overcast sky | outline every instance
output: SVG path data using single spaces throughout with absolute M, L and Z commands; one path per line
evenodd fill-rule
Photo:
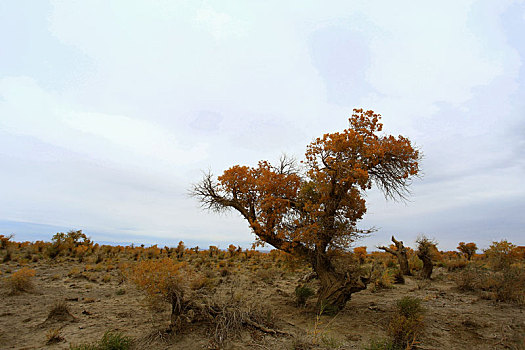
M 202 211 L 195 199 L 188 197 L 188 190 L 208 168 L 217 175 L 234 164 L 256 165 L 258 160 L 276 161 L 283 152 L 301 159 L 307 144 L 320 135 L 344 129 L 353 108 L 371 109 L 383 115 L 384 132 L 408 136 L 424 152 L 423 177 L 413 182 L 411 199 L 405 203 L 388 202 L 375 190 L 367 195 L 368 213 L 359 226 L 379 228 L 372 236 L 356 244 L 370 246 L 388 243 L 392 234 L 411 246 L 419 233 L 438 239 L 440 249 L 455 249 L 459 241 L 473 241 L 483 248 L 495 240 L 506 239 L 525 246 L 525 1 L 340 1 L 255 1 L 14 1 L 0 2 L 0 233 L 15 233 L 15 240 L 49 240 L 55 232 L 81 228 L 96 241 L 175 244 L 181 239 L 189 245 L 248 245 L 254 240 L 247 223 L 235 214 L 219 215 Z

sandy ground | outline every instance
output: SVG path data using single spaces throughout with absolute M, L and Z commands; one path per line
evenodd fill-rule
M 342 349 L 363 349 L 371 339 L 385 336 L 387 324 L 395 301 L 405 296 L 419 297 L 424 301 L 426 327 L 416 348 L 421 349 L 521 349 L 518 344 L 525 339 L 525 315 L 523 307 L 481 299 L 476 295 L 458 291 L 446 272 L 437 269 L 434 280 L 428 283 L 408 277 L 405 284 L 376 292 L 369 289 L 355 294 L 344 310 L 335 316 L 321 316 L 317 322 L 312 299 L 304 309 L 295 306 L 293 297 L 299 274 L 284 274 L 269 283 L 253 278 L 245 278 L 247 282 L 243 286 L 247 295 L 260 301 L 275 317 L 275 327 L 292 335 L 270 335 L 254 329 L 248 329 L 227 344 L 226 349 L 298 349 L 305 338 L 316 343 L 309 348 Z M 120 331 L 136 339 L 139 349 L 205 349 L 211 347 L 205 327 L 196 327 L 166 343 L 151 336 L 168 324 L 170 311 L 153 312 L 144 301 L 144 294 L 120 278 L 118 270 L 111 270 L 104 283 L 103 277 L 109 273 L 105 271 L 91 272 L 91 279 L 67 276 L 73 268 L 83 269 L 84 264 L 71 261 L 56 264 L 32 263 L 27 265 L 37 271 L 34 281 L 35 288 L 32 292 L 9 296 L 4 288 L 0 293 L 0 349 L 68 349 L 70 345 L 96 341 L 108 330 Z M 66 302 L 74 318 L 67 320 L 46 320 L 50 309 L 58 300 Z M 64 341 L 46 346 L 46 334 L 52 329 L 59 329 Z M 15 261 L 0 265 L 1 279 L 20 268 Z M 237 277 L 232 275 L 225 278 L 224 284 Z

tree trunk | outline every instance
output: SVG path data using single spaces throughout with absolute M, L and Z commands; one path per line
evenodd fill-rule
M 407 250 L 402 241 L 397 241 L 393 235 L 392 240 L 396 246 L 396 250 L 391 249 L 387 247 L 377 247 L 395 256 L 398 260 L 402 274 L 408 276 L 412 275 L 409 265 L 408 260 L 407 254 Z
M 360 277 L 351 276 L 348 274 L 343 274 L 336 271 L 330 261 L 326 256 L 318 255 L 314 267 L 320 282 L 320 288 L 318 292 L 317 308 L 324 313 L 331 314 L 335 313 L 343 308 L 350 299 L 352 294 L 360 291 L 366 289 L 367 279 Z
M 433 263 L 431 258 L 426 254 L 418 254 L 418 257 L 422 260 L 423 264 L 423 268 L 422 271 L 421 276 L 426 279 L 430 279 L 433 269 Z
M 407 255 L 406 248 L 405 248 L 397 254 L 398 261 L 400 265 L 400 269 L 403 275 L 407 275 L 408 276 L 412 275 L 412 274 L 410 270 Z

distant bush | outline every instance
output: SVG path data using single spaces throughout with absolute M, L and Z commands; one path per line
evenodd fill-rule
M 465 291 L 473 291 L 478 293 L 484 298 L 498 301 L 515 303 L 521 305 L 525 304 L 525 270 L 519 266 L 512 266 L 495 272 L 478 268 L 468 268 L 457 274 L 454 278 L 458 289 Z
M 448 269 L 446 270 L 450 272 L 452 271 L 464 269 L 468 264 L 468 263 L 466 260 L 462 259 L 456 259 L 454 260 L 449 260 L 444 262 L 444 266 Z
M 16 294 L 22 292 L 27 292 L 33 290 L 33 285 L 32 278 L 35 276 L 36 272 L 35 270 L 25 267 L 15 272 L 10 276 L 6 278 L 6 285 L 10 290 L 10 294 Z
M 514 259 L 514 255 L 513 253 L 517 246 L 505 240 L 501 240 L 500 242 L 493 242 L 484 252 L 488 260 L 489 264 L 493 269 L 497 270 L 501 270 L 509 268 Z

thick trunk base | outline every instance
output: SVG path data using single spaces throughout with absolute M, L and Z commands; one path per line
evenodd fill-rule
M 351 299 L 351 295 L 362 290 L 366 289 L 367 279 L 361 277 L 359 278 L 354 278 L 333 272 L 334 271 L 325 271 L 318 274 L 321 286 L 318 293 L 317 307 L 319 311 L 325 314 L 334 314 L 345 307 L 346 303 Z

